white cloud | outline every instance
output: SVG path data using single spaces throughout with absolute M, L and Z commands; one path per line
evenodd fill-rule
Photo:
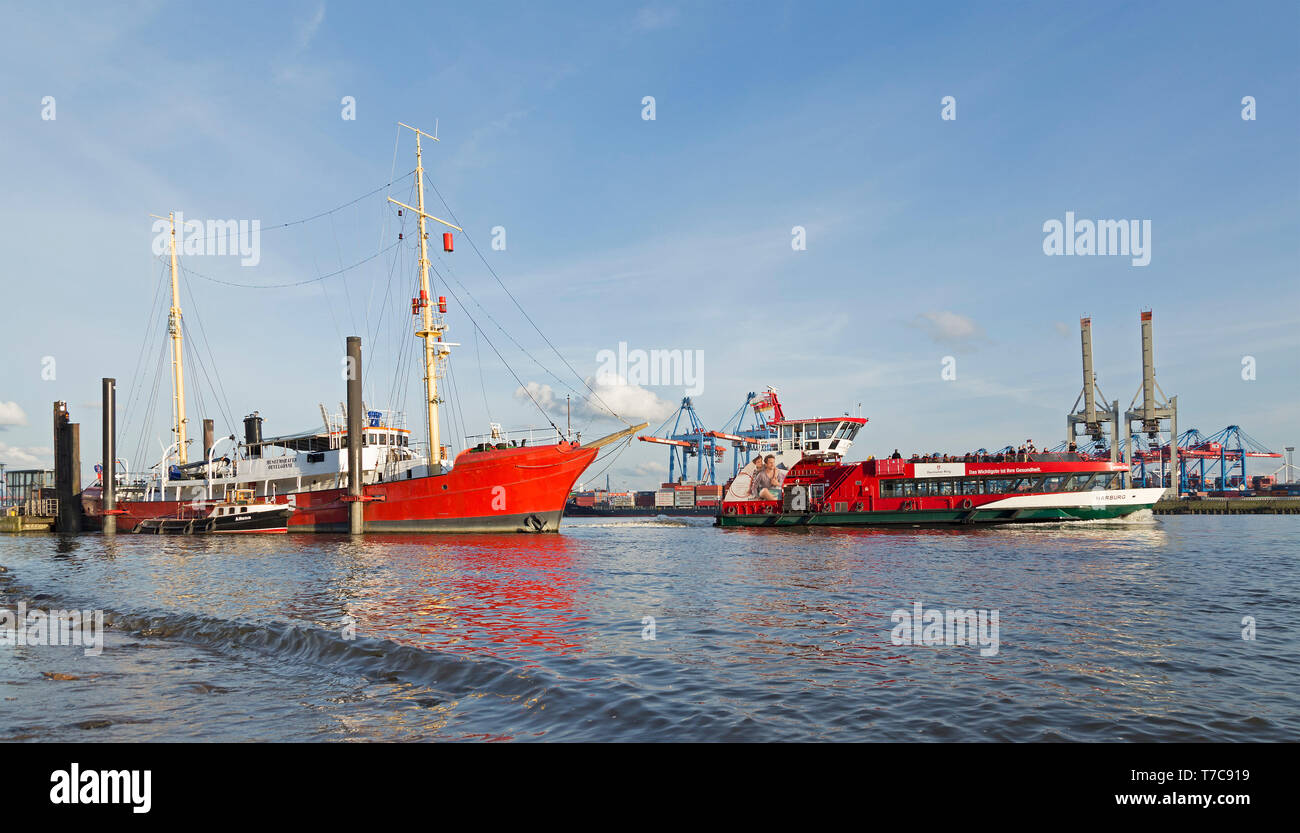
M 0 430 L 10 426 L 23 426 L 28 424 L 27 416 L 17 402 L 11 401 L 0 401 Z
M 49 448 L 41 447 L 17 447 L 0 442 L 0 462 L 11 468 L 43 468 L 52 465 L 53 450 Z
M 322 2 L 317 8 L 310 18 L 304 21 L 296 33 L 295 39 L 297 52 L 301 52 L 307 48 L 317 33 L 325 17 L 325 7 Z
M 1072 330 L 1070 326 L 1063 322 L 1054 322 L 1053 326 L 1057 332 L 1059 334 L 1063 337 L 1068 337 L 1072 334 Z
M 920 314 L 914 321 L 912 325 L 924 330 L 936 343 L 959 346 L 968 346 L 987 340 L 981 327 L 969 317 L 949 311 L 936 311 Z
M 639 464 L 634 467 L 633 472 L 637 475 L 667 474 L 668 469 L 666 465 L 662 463 L 652 461 L 648 461 Z
M 627 420 L 662 421 L 677 407 L 641 386 L 627 383 L 623 377 L 602 375 L 598 381 L 595 377 L 587 377 L 586 384 L 594 393 L 586 398 L 574 396 L 571 401 L 574 418 L 611 419 L 610 409 Z M 530 381 L 526 386 L 517 388 L 514 394 L 515 398 L 523 401 L 534 400 L 550 415 L 564 417 L 566 404 L 562 394 L 557 394 L 551 386 Z
M 672 8 L 654 7 L 647 6 L 640 9 L 636 14 L 634 21 L 636 28 L 645 31 L 650 31 L 670 27 L 678 20 L 678 11 Z

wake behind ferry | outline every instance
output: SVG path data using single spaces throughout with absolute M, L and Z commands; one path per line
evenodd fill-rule
M 410 303 L 424 371 L 425 451 L 418 449 L 400 411 L 368 410 L 360 400 L 360 339 L 356 339 L 356 399 L 332 415 L 322 406 L 320 427 L 287 435 L 263 438 L 259 412 L 244 418 L 244 441 L 221 451 L 206 420 L 201 457 L 191 459 L 186 402 L 175 215 L 161 219 L 170 223 L 171 306 L 167 323 L 172 369 L 172 408 L 174 440 L 148 474 L 142 476 L 113 469 L 100 477 L 112 477 L 118 499 L 112 513 L 123 532 L 196 531 L 191 521 L 200 516 L 203 529 L 225 527 L 246 509 L 228 515 L 226 502 L 239 494 L 242 507 L 256 506 L 276 529 L 281 522 L 291 532 L 348 532 L 350 509 L 358 501 L 363 507 L 362 530 L 396 532 L 557 532 L 568 493 L 604 447 L 634 434 L 644 423 L 584 444 L 557 430 L 558 442 L 531 443 L 526 439 L 509 439 L 495 423 L 485 440 L 453 457 L 441 441 L 439 420 L 441 367 L 455 344 L 444 341 L 446 297 L 432 301 L 426 221 L 432 220 L 461 232 L 461 228 L 425 212 L 421 138 L 437 138 L 402 124 L 416 133 L 415 206 L 387 199 L 417 217 L 419 257 L 418 295 Z M 106 516 L 101 486 L 82 492 L 83 512 L 92 524 Z M 350 455 L 347 422 L 364 417 L 359 456 Z M 452 232 L 443 234 L 444 252 L 453 252 Z M 350 494 L 354 472 L 361 494 Z M 273 512 L 271 505 L 288 505 L 288 512 Z

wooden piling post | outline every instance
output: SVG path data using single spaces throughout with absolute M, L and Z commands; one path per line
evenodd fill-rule
M 56 499 L 58 504 L 56 530 L 61 533 L 75 533 L 81 531 L 79 439 L 79 424 L 70 423 L 66 402 L 54 402 L 53 413 Z
M 350 534 L 362 534 L 364 530 L 364 503 L 362 499 L 362 457 L 363 439 L 361 338 L 355 336 L 347 337 L 347 383 L 346 387 L 347 403 L 348 468 L 349 528 Z
M 102 378 L 102 530 L 105 535 L 112 535 L 116 534 L 115 441 L 115 378 Z

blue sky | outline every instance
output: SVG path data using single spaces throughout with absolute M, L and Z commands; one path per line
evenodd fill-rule
M 1209 433 L 1233 422 L 1276 449 L 1300 439 L 1300 233 L 1300 7 L 1295 4 L 627 4 L 302 4 L 201 6 L 161 3 L 9 8 L 0 40 L 3 286 L 6 359 L 0 370 L 0 461 L 15 467 L 49 463 L 49 403 L 65 399 L 82 425 L 85 468 L 98 456 L 98 378 L 116 375 L 127 407 L 160 279 L 149 214 L 262 220 L 261 262 L 253 268 L 221 255 L 183 258 L 186 268 L 214 279 L 259 286 L 305 281 L 387 252 L 339 276 L 295 287 L 246 290 L 191 276 L 181 302 L 205 362 L 213 359 L 233 417 L 259 409 L 271 434 L 316 425 L 320 402 L 338 403 L 343 336 L 367 337 L 367 401 L 402 406 L 419 422 L 418 377 L 394 372 L 397 353 L 408 349 L 414 261 L 381 192 L 325 217 L 282 230 L 270 228 L 343 205 L 412 170 L 414 147 L 398 120 L 441 134 L 425 155 L 428 175 L 501 279 L 579 374 L 595 374 L 600 349 L 704 350 L 703 419 L 719 426 L 749 391 L 775 384 L 792 416 L 862 411 L 871 421 L 853 455 L 1057 441 L 1080 386 L 1077 318 L 1091 315 L 1100 387 L 1126 406 L 1140 384 L 1138 312 L 1154 309 L 1158 382 L 1180 401 L 1180 424 Z M 463 345 L 454 363 L 456 427 L 545 425 L 482 338 L 495 343 L 520 379 L 566 392 L 481 314 L 451 304 L 449 338 Z M 1135 268 L 1126 257 L 1046 257 L 1043 224 L 1070 211 L 1080 218 L 1151 220 L 1151 264 Z M 527 350 L 571 386 L 581 386 L 509 301 L 459 235 L 456 253 L 436 259 Z M 660 480 L 664 453 L 637 443 L 612 465 L 614 484 L 646 488 Z M 681 386 L 622 392 L 657 422 L 682 394 Z M 141 437 L 137 403 L 120 444 L 129 455 Z M 582 414 L 576 421 L 588 437 L 618 427 Z M 189 415 L 224 421 L 209 394 Z M 148 436 L 165 437 L 166 411 L 159 406 Z M 791 227 L 806 228 L 807 250 L 791 249 Z M 506 228 L 506 251 L 490 249 L 493 226 Z M 1256 120 L 1242 120 L 1242 97 L 1256 98 Z M 356 120 L 340 118 L 345 95 L 356 98 Z M 956 120 L 941 119 L 943 97 L 956 98 Z M 956 359 L 956 380 L 941 379 L 944 356 Z M 642 119 L 642 97 L 655 96 L 655 120 Z M 1244 356 L 1255 358 L 1256 379 L 1242 380 Z M 55 97 L 56 119 L 42 119 L 44 97 Z M 55 379 L 42 378 L 46 356 L 56 358 Z M 476 362 L 472 315 L 483 327 Z M 409 178 L 391 192 L 409 201 Z

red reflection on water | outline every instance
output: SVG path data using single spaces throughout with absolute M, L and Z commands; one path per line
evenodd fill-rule
M 575 611 L 575 597 L 581 583 L 573 555 L 581 544 L 560 535 L 475 534 L 471 535 L 367 535 L 365 549 L 381 548 L 383 562 L 371 562 L 387 574 L 378 586 L 371 586 L 348 606 L 359 632 L 421 647 L 486 653 L 514 660 L 540 649 L 568 654 L 580 648 L 579 636 L 588 617 Z

